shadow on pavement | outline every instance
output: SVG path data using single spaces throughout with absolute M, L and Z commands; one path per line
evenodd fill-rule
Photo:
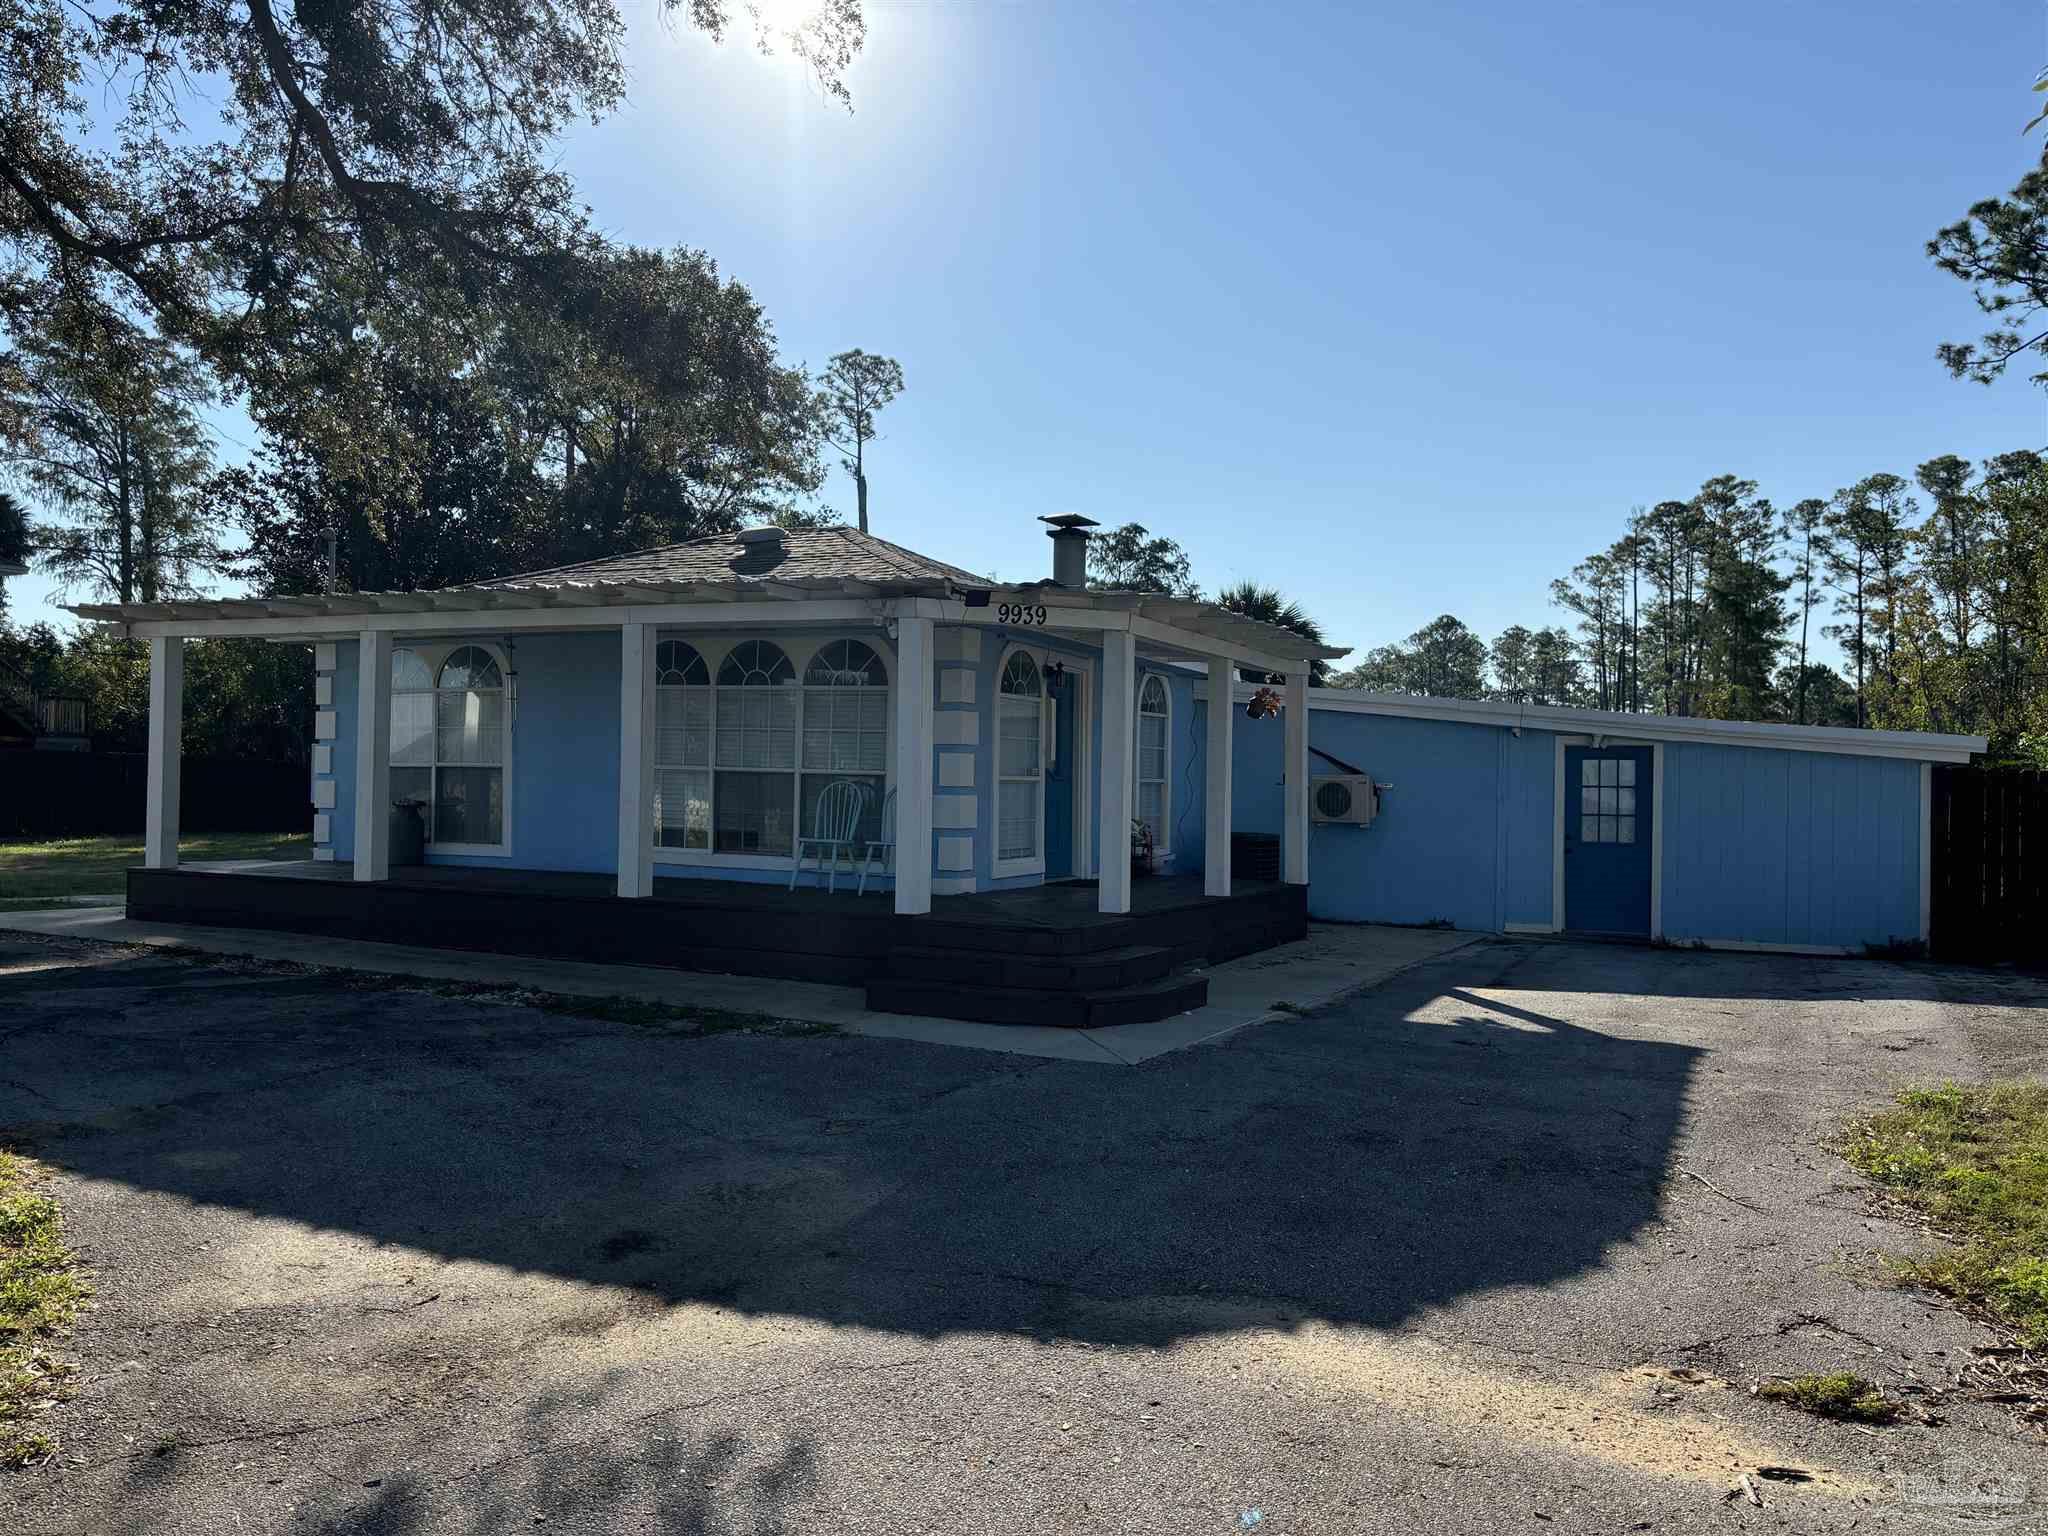
M 0 947 L 0 1132 L 70 1173 L 442 1255 L 630 1290 L 670 1303 L 703 1302 L 928 1336 L 964 1329 L 1155 1345 L 1226 1323 L 1221 1303 L 1268 1302 L 1332 1322 L 1387 1327 L 1476 1290 L 1547 1284 L 1583 1271 L 1655 1216 L 1697 1050 L 1589 1031 L 1512 997 L 1571 989 L 1585 953 L 1558 946 L 1479 945 L 1407 973 L 1351 1004 L 1128 1070 L 851 1038 L 675 1037 L 493 1004 L 143 956 L 26 970 L 23 957 L 79 954 L 20 942 Z

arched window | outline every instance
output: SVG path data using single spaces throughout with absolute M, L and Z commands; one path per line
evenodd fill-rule
M 789 856 L 794 850 L 798 697 L 795 670 L 784 650 L 770 641 L 754 639 L 736 643 L 718 669 L 714 714 L 713 847 L 720 852 Z
M 1016 650 L 1006 658 L 999 678 L 996 729 L 997 807 L 996 874 L 1027 873 L 1042 869 L 1044 693 L 1042 673 L 1032 655 Z
M 466 643 L 440 653 L 416 648 L 394 649 L 392 660 L 391 794 L 394 801 L 416 801 L 426 808 L 428 838 L 445 851 L 502 851 L 506 843 L 506 764 L 510 738 L 503 665 L 491 649 Z
M 805 835 L 812 833 L 818 798 L 827 785 L 837 779 L 850 779 L 869 785 L 871 792 L 857 837 L 879 837 L 886 772 L 890 698 L 887 672 L 873 648 L 859 640 L 832 641 L 818 650 L 804 674 L 800 821 Z
M 656 648 L 656 677 L 655 808 L 656 842 L 661 846 L 707 849 L 711 846 L 711 691 L 709 671 L 700 653 L 686 641 L 662 640 Z
M 1170 802 L 1170 694 L 1163 678 L 1154 673 L 1143 678 L 1137 703 L 1135 770 L 1135 818 L 1151 829 L 1154 848 L 1163 855 L 1167 850 L 1167 815 Z

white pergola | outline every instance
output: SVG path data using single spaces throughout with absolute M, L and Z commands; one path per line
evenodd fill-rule
M 616 585 L 542 576 L 521 583 L 437 591 L 76 606 L 72 611 L 148 641 L 151 665 L 145 864 L 154 869 L 177 865 L 184 640 L 228 636 L 304 642 L 359 641 L 355 796 L 358 808 L 388 802 L 391 658 L 394 645 L 418 638 L 617 629 L 622 664 L 617 892 L 626 898 L 651 896 L 654 873 L 654 665 L 658 632 L 829 624 L 889 626 L 897 648 L 894 778 L 897 792 L 896 911 L 928 913 L 932 898 L 935 629 L 946 624 L 1068 635 L 1102 646 L 1099 910 L 1126 913 L 1131 905 L 1130 859 L 1110 855 L 1128 844 L 1132 809 L 1137 657 L 1143 655 L 1205 665 L 1208 718 L 1205 823 L 1205 891 L 1229 895 L 1232 741 L 1238 667 L 1284 675 L 1283 880 L 1307 884 L 1307 687 L 1311 661 L 1346 654 L 1211 604 L 1154 595 L 1104 592 L 1046 584 L 973 591 L 941 581 L 778 580 L 761 578 Z M 360 882 L 389 877 L 389 818 L 360 812 L 354 819 L 353 877 Z

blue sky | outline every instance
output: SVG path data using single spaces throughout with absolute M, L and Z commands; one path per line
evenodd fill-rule
M 633 84 L 624 111 L 572 135 L 563 152 L 602 228 L 625 241 L 703 246 L 762 300 L 789 356 L 816 364 L 849 345 L 897 356 L 909 380 L 870 459 L 874 531 L 969 567 L 1029 579 L 1050 569 L 1038 514 L 1076 510 L 1109 524 L 1134 519 L 1185 544 L 1206 587 L 1251 576 L 1297 596 L 1339 642 L 1370 647 L 1452 611 L 1489 637 L 1507 624 L 1557 622 L 1547 583 L 1617 535 L 1630 506 L 1689 493 L 1713 473 L 1750 475 L 1781 505 L 1948 451 L 1972 457 L 2048 441 L 2043 395 L 2016 377 L 1990 390 L 1949 380 L 1934 345 L 1981 329 L 1965 289 L 1925 260 L 1924 241 L 1977 198 L 2006 190 L 2041 149 L 2018 134 L 2048 42 L 2040 2 L 1875 4 L 1254 6 L 1082 3 L 870 4 L 870 44 L 852 73 L 853 114 L 829 104 L 791 63 L 665 26 L 648 0 L 628 0 Z M 36 617 L 39 580 L 11 584 L 16 617 Z M 852 488 L 836 474 L 829 498 L 850 516 Z

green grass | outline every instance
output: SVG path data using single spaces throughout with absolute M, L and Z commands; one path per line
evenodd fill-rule
M 1841 1150 L 1851 1164 L 1922 1214 L 1952 1244 L 1938 1255 L 1901 1264 L 1903 1278 L 1953 1298 L 2013 1332 L 2028 1349 L 2048 1348 L 2048 1083 L 2006 1082 L 1967 1087 L 1952 1084 L 1900 1093 L 1896 1105 L 1852 1125 Z
M 1894 1422 L 1904 1410 L 1904 1403 L 1888 1398 L 1872 1383 L 1847 1371 L 1823 1375 L 1805 1375 L 1766 1381 L 1757 1388 L 1757 1395 L 1821 1417 L 1870 1424 Z
M 89 1289 L 72 1255 L 62 1242 L 60 1211 L 54 1201 L 34 1189 L 33 1166 L 14 1154 L 0 1151 L 0 1467 L 17 1468 L 43 1462 L 55 1453 L 55 1441 L 30 1427 L 35 1416 L 66 1393 L 69 1369 L 48 1354 L 46 1344 L 68 1328 Z
M 45 841 L 0 843 L 0 907 L 17 908 L 49 903 L 46 899 L 124 891 L 126 869 L 143 861 L 143 843 L 139 836 L 82 838 Z M 310 859 L 310 834 L 223 834 L 180 839 L 181 860 L 278 859 Z

